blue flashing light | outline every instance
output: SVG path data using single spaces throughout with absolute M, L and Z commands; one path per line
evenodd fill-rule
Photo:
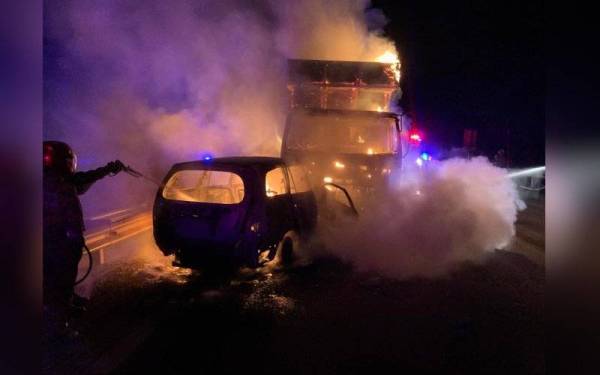
M 210 154 L 206 154 L 202 155 L 202 160 L 207 161 L 209 161 L 213 159 L 213 156 Z
M 425 161 L 431 160 L 431 155 L 427 152 L 423 152 L 420 154 L 420 158 Z

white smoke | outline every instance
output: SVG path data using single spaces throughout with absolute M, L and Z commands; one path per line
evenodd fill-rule
M 368 9 L 370 1 L 365 0 L 330 1 L 323 0 L 303 0 L 303 1 L 277 2 L 286 4 L 274 7 L 279 16 L 281 28 L 277 34 L 278 47 L 287 55 L 298 58 L 311 59 L 355 61 L 374 61 L 387 52 L 396 53 L 396 48 L 392 41 L 382 36 L 381 28 L 385 25 L 386 20 L 383 14 L 377 9 Z
M 288 1 L 198 0 L 194 1 L 128 0 L 88 1 L 50 0 L 45 3 L 45 103 L 44 138 L 62 140 L 72 145 L 78 154 L 81 170 L 97 167 L 117 157 L 159 181 L 173 163 L 198 159 L 206 152 L 216 156 L 235 155 L 279 155 L 281 138 L 287 110 L 287 58 L 370 59 L 393 48 L 393 44 L 380 36 L 376 28 L 383 25 L 382 13 L 368 12 L 377 25 L 368 25 L 365 11 L 369 5 L 368 1 L 345 0 L 341 1 L 310 0 Z M 119 176 L 82 197 L 86 214 L 93 215 L 153 199 L 155 187 L 142 185 L 139 181 Z
M 481 262 L 490 251 L 506 247 L 515 233 L 515 223 L 518 209 L 523 207 L 512 180 L 508 178 L 505 170 L 494 166 L 484 158 L 479 157 L 470 160 L 458 159 L 443 161 L 427 170 L 398 182 L 389 193 L 378 197 L 366 209 L 356 221 L 329 229 L 322 235 L 328 250 L 335 255 L 354 264 L 358 269 L 374 271 L 390 277 L 437 276 L 445 274 L 465 261 Z

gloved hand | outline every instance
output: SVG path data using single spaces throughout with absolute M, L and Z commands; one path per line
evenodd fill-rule
M 116 174 L 122 171 L 126 168 L 124 164 L 119 160 L 114 160 L 116 161 L 109 162 L 105 167 L 109 173 Z

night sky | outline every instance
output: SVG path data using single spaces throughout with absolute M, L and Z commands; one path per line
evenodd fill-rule
M 429 141 L 445 148 L 462 145 L 463 128 L 478 129 L 478 151 L 491 158 L 500 147 L 507 150 L 513 166 L 544 164 L 545 90 L 545 73 L 543 29 L 543 10 L 541 1 L 515 2 L 484 2 L 460 1 L 446 2 L 374 0 L 373 6 L 382 9 L 390 22 L 385 29 L 386 34 L 395 41 L 400 52 L 402 64 L 402 105 L 424 131 Z

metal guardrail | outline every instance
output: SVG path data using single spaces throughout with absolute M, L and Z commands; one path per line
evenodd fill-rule
M 86 220 L 87 223 L 97 222 L 96 229 L 85 235 L 86 242 L 90 250 L 94 254 L 98 254 L 100 264 L 105 263 L 105 251 L 114 245 L 120 242 L 144 232 L 152 228 L 152 218 L 151 211 L 147 204 L 138 206 L 114 211 L 92 217 Z
M 128 208 L 115 210 L 88 218 L 85 218 L 86 224 L 103 221 L 111 222 L 115 222 L 120 220 L 125 219 L 140 212 L 147 211 L 151 209 L 147 203 L 142 204 Z

